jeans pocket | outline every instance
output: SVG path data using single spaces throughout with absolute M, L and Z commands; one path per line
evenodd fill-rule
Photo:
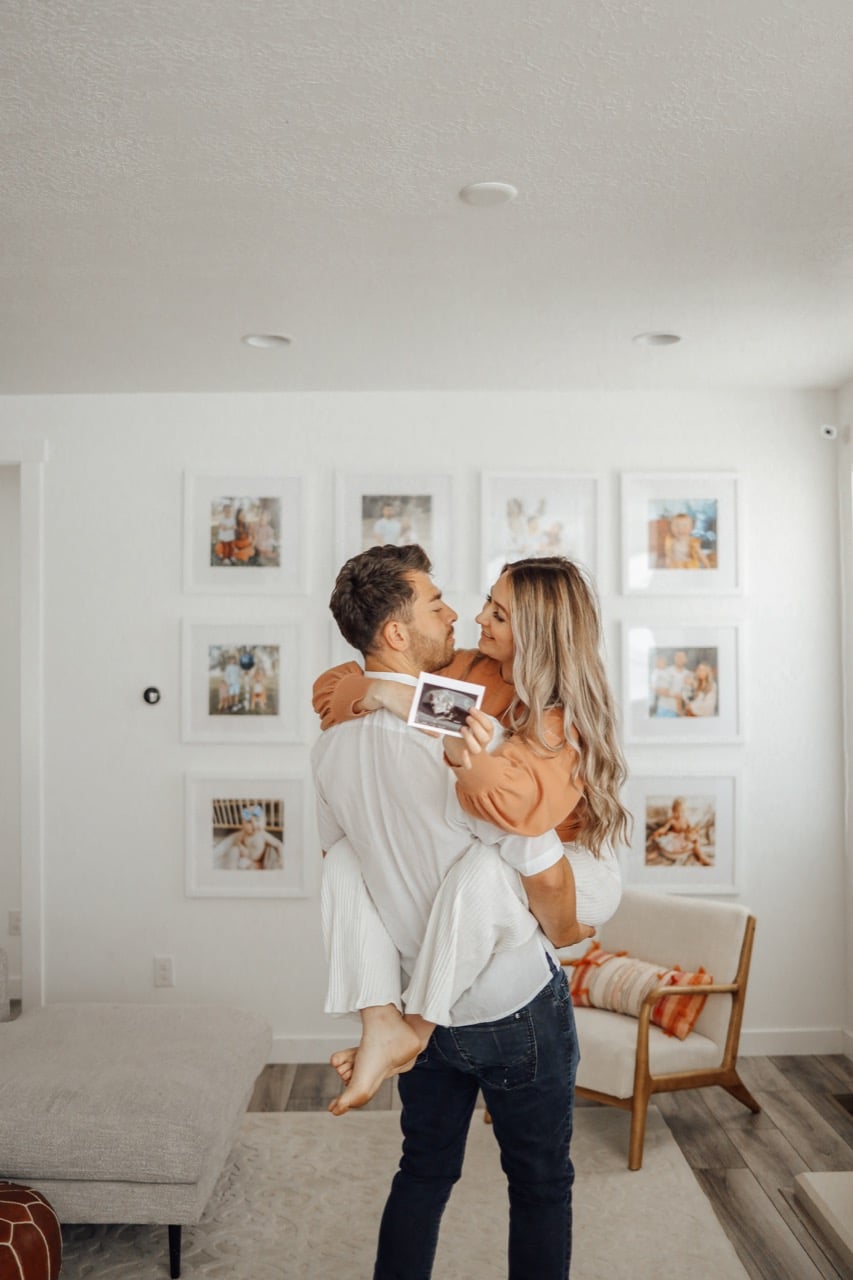
M 456 1050 L 466 1067 L 478 1077 L 482 1083 L 496 1089 L 508 1090 L 531 1084 L 536 1077 L 537 1065 L 537 1046 L 535 1028 L 530 1008 L 527 1007 L 499 1021 L 448 1029 Z
M 563 1007 L 571 1003 L 570 986 L 565 969 L 561 969 L 554 977 L 548 987 L 547 990 L 551 998 L 558 1007 Z

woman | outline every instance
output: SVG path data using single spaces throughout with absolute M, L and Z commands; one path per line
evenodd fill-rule
M 690 698 L 685 705 L 685 715 L 693 717 L 714 716 L 717 712 L 717 688 L 710 665 L 706 663 L 698 663 L 693 676 L 693 685 Z
M 626 772 L 616 735 L 613 701 L 600 656 L 600 620 L 594 593 L 579 567 L 563 557 L 542 557 L 506 565 L 477 619 L 481 629 L 479 649 L 457 653 L 442 674 L 485 685 L 483 712 L 473 712 L 461 739 L 445 738 L 446 759 L 456 776 L 457 797 L 465 811 L 517 834 L 534 836 L 556 828 L 575 876 L 578 919 L 588 926 L 601 924 L 617 907 L 622 887 L 614 847 L 626 838 L 628 816 L 618 797 Z M 492 891 L 503 894 L 508 929 L 529 927 L 530 914 L 520 907 L 517 884 L 498 855 L 481 857 L 474 875 L 464 856 L 449 875 L 436 900 L 421 956 L 406 995 L 407 1021 L 415 1021 L 421 1042 L 428 1038 L 442 1001 L 452 1003 L 454 993 L 456 920 L 468 920 L 459 895 L 481 893 L 483 876 L 492 876 Z M 324 727 L 383 707 L 405 718 L 412 693 L 405 686 L 366 678 L 354 663 L 322 675 L 315 685 L 314 704 Z M 348 1088 L 332 1108 L 337 1114 L 362 1102 L 363 1080 L 353 1089 L 354 1049 L 331 1057 Z M 348 914 L 338 931 L 346 936 L 358 890 L 350 881 L 345 893 Z M 352 963 L 332 965 L 332 985 L 360 963 L 356 955 Z M 451 984 L 436 994 L 433 973 L 451 974 Z M 493 752 L 486 750 L 497 730 L 496 718 L 507 737 Z M 335 1006 L 330 989 L 331 1012 L 347 1012 L 352 1005 Z M 433 1014 L 432 1018 L 417 1017 L 421 1009 Z
M 242 508 L 238 508 L 235 519 L 235 531 L 231 554 L 231 563 L 246 563 L 253 557 L 255 549 L 252 531 Z

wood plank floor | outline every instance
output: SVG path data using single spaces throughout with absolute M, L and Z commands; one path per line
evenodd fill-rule
M 853 1280 L 853 1273 L 794 1200 L 794 1178 L 803 1171 L 853 1171 L 853 1117 L 844 1102 L 853 1092 L 853 1062 L 841 1056 L 741 1058 L 738 1069 L 744 1082 L 763 1108 L 754 1116 L 720 1088 L 659 1095 L 652 1100 L 664 1116 L 687 1161 L 752 1280 Z M 267 1066 L 258 1079 L 249 1111 L 322 1111 L 339 1091 L 339 1079 L 331 1067 L 319 1064 Z M 399 1110 L 396 1088 L 388 1081 L 368 1106 L 375 1110 Z

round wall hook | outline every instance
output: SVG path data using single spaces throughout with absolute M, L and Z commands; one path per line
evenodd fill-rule
M 149 685 L 144 691 L 142 696 L 146 703 L 153 705 L 157 704 L 161 699 L 161 694 L 158 688 Z

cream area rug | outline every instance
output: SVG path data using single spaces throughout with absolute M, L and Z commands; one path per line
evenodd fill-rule
M 400 1151 L 399 1115 L 389 1112 L 365 1112 L 336 1119 L 323 1113 L 248 1114 L 237 1144 L 198 1226 L 184 1227 L 182 1277 L 189 1280 L 370 1280 L 379 1218 Z M 658 1111 L 650 1107 L 643 1170 L 627 1171 L 628 1115 L 616 1110 L 579 1107 L 572 1149 L 576 1169 L 573 1280 L 744 1280 L 746 1273 Z M 433 1280 L 499 1280 L 506 1275 L 507 1196 L 493 1133 L 477 1111 L 472 1122 L 463 1175 L 452 1196 L 443 1222 Z M 63 1229 L 64 1251 L 62 1279 L 158 1280 L 169 1275 L 165 1226 L 70 1226 Z

